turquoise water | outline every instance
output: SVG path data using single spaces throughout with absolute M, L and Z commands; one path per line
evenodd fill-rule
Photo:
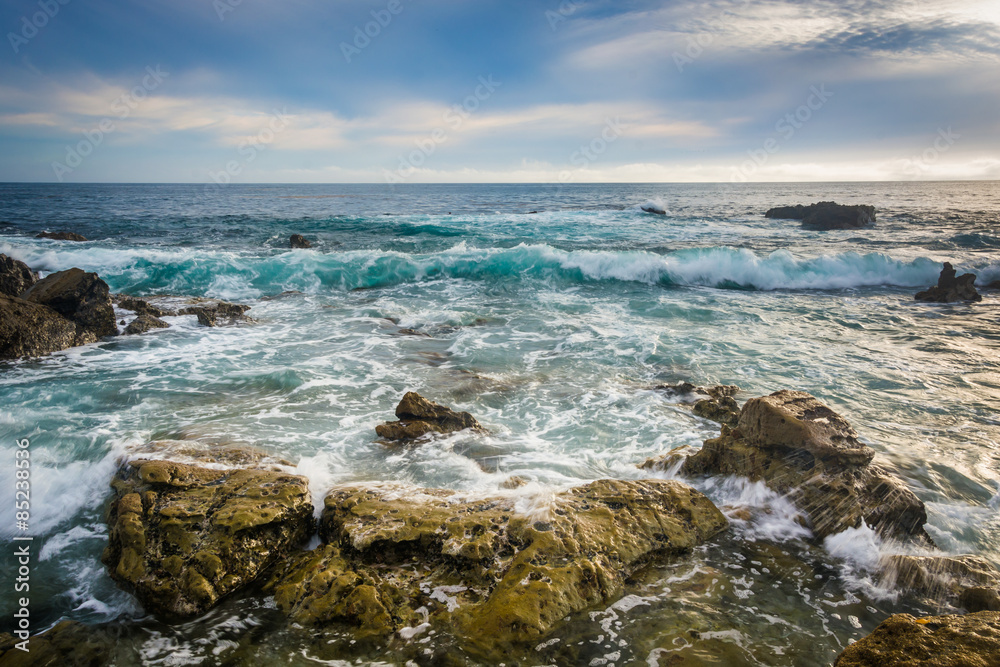
M 152 441 L 239 442 L 268 450 L 308 477 L 317 503 L 334 483 L 388 480 L 490 494 L 512 473 L 532 481 L 522 492 L 527 501 L 592 479 L 642 477 L 634 465 L 680 444 L 697 446 L 718 429 L 650 387 L 666 381 L 740 385 L 740 400 L 785 388 L 808 390 L 842 414 L 928 505 L 929 531 L 946 553 L 978 553 L 1000 566 L 1000 298 L 995 291 L 975 306 L 915 304 L 912 293 L 935 282 L 942 260 L 979 274 L 981 283 L 1000 279 L 1000 185 L 995 183 L 782 185 L 359 186 L 0 186 L 0 251 L 45 272 L 77 267 L 97 272 L 116 292 L 218 297 L 250 304 L 251 326 L 205 329 L 188 317 L 170 319 L 171 329 L 68 350 L 44 359 L 0 365 L 0 434 L 13 461 L 13 439 L 30 438 L 33 461 L 32 533 L 41 552 L 33 573 L 32 615 L 37 630 L 66 617 L 93 623 L 135 618 L 150 633 L 127 650 L 136 664 L 210 664 L 219 658 L 207 646 L 238 633 L 231 619 L 255 619 L 267 627 L 268 606 L 234 601 L 199 623 L 171 628 L 143 618 L 141 609 L 104 574 L 98 558 L 107 538 L 102 515 L 110 478 L 121 456 L 137 456 Z M 752 507 L 754 517 L 690 559 L 637 577 L 632 602 L 574 618 L 537 657 L 537 664 L 574 664 L 567 647 L 574 641 L 593 642 L 586 657 L 610 664 L 643 664 L 677 652 L 724 664 L 828 664 L 849 639 L 861 637 L 892 611 L 930 609 L 878 587 L 871 567 L 878 554 L 894 549 L 863 532 L 822 548 L 808 545 L 790 507 L 764 489 L 732 480 L 699 485 L 720 505 Z M 462 434 L 410 450 L 386 451 L 373 434 L 407 389 L 474 414 L 492 431 L 486 438 Z M 761 215 L 770 206 L 828 200 L 877 205 L 880 219 L 872 229 L 814 232 Z M 253 651 L 254 658 L 310 663 L 300 638 L 279 632 Z M 83 244 L 34 239 L 41 229 L 78 231 L 92 240 Z M 0 534 L 13 536 L 13 508 L 1 503 Z M 287 250 L 291 232 L 314 240 L 314 250 Z M 652 200 L 669 211 L 665 217 L 643 213 L 638 207 Z M 12 466 L 1 466 L 0 488 L 13 489 Z

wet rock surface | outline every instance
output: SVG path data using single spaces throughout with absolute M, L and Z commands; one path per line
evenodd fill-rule
M 88 241 L 88 239 L 82 235 L 74 232 L 68 232 L 64 231 L 58 232 L 50 232 L 47 231 L 37 234 L 35 238 L 42 238 L 46 239 L 67 241 L 82 242 Z
M 812 204 L 806 206 L 800 205 L 770 208 L 765 214 L 765 218 L 801 220 L 803 229 L 818 230 L 847 229 L 864 227 L 875 222 L 876 218 L 876 211 L 874 206 L 866 205 L 841 205 L 831 201 Z
M 995 667 L 1000 664 L 1000 612 L 987 611 L 962 616 L 956 615 L 916 618 L 908 614 L 893 615 L 878 626 L 870 635 L 851 645 L 836 659 L 835 667 L 884 667 L 888 666 L 911 667 Z
M 312 243 L 300 234 L 291 234 L 289 242 L 292 249 L 307 249 L 312 247 Z
M 135 312 L 139 314 L 147 314 L 157 318 L 168 316 L 177 316 L 176 310 L 162 308 L 152 303 L 147 299 L 139 297 L 133 297 L 117 294 L 112 296 L 112 300 L 118 307 Z
M 983 299 L 974 286 L 977 276 L 971 273 L 967 273 L 956 277 L 957 272 L 949 262 L 945 262 L 944 266 L 940 274 L 937 285 L 915 295 L 915 299 L 921 301 L 944 303 L 961 301 L 978 302 Z
M 237 323 L 249 320 L 244 314 L 251 308 L 249 306 L 221 301 L 208 301 L 203 304 L 182 308 L 177 311 L 178 315 L 195 315 L 201 325 L 211 327 Z
M 111 483 L 115 493 L 108 512 L 109 543 L 102 557 L 111 577 L 124 588 L 134 593 L 147 611 L 169 619 L 191 617 L 207 611 L 223 597 L 252 583 L 266 568 L 313 533 L 312 507 L 306 478 L 264 470 L 219 470 L 160 460 L 137 460 L 122 466 Z
M 407 392 L 397 406 L 395 413 L 399 421 L 386 423 L 376 426 L 376 433 L 380 438 L 397 441 L 408 441 L 417 439 L 432 433 L 445 434 L 469 429 L 485 433 L 485 429 L 469 412 L 457 412 L 449 408 L 432 402 L 414 392 Z
M 148 313 L 141 313 L 125 328 L 124 333 L 127 335 L 134 335 L 143 333 L 157 329 L 168 328 L 169 324 L 155 316 Z
M 726 519 L 704 495 L 678 482 L 602 480 L 557 494 L 545 511 L 531 516 L 517 513 L 512 497 L 465 500 L 452 491 L 388 485 L 334 488 L 326 498 L 319 531 L 326 547 L 290 557 L 268 584 L 279 607 L 302 624 L 348 623 L 366 635 L 412 634 L 440 622 L 456 628 L 485 657 L 501 657 L 505 646 L 540 639 L 569 614 L 619 596 L 628 575 L 647 563 L 689 551 L 726 527 Z
M 888 590 L 897 590 L 915 593 L 935 603 L 945 602 L 964 608 L 968 611 L 980 611 L 989 608 L 988 586 L 1000 586 L 1000 578 L 988 561 L 973 555 L 953 556 L 890 555 L 882 558 L 879 564 L 882 574 L 881 586 Z M 988 606 L 973 608 L 961 602 L 964 598 L 975 607 L 977 602 Z M 966 593 L 979 588 L 985 589 L 976 593 Z
M 38 274 L 31 270 L 27 265 L 4 254 L 0 254 L 0 294 L 13 297 L 19 297 L 38 280 Z
M 46 306 L 76 324 L 77 330 L 76 344 L 80 345 L 95 342 L 103 337 L 116 335 L 118 331 L 108 285 L 94 273 L 87 273 L 77 267 L 48 275 L 34 284 L 21 295 L 24 300 Z
M 7 639 L 0 635 L 0 664 L 4 667 L 102 667 L 112 663 L 112 655 L 120 632 L 114 626 L 102 626 L 96 627 L 65 619 L 48 630 L 28 638 L 28 652 L 16 648 L 14 638 Z
M 769 396 L 752 399 L 744 405 L 736 429 L 723 428 L 721 437 L 705 441 L 702 449 L 684 462 L 682 473 L 693 476 L 721 474 L 747 477 L 753 481 L 763 480 L 770 488 L 789 497 L 808 518 L 815 537 L 819 539 L 867 523 L 881 534 L 905 541 L 932 544 L 923 527 L 927 520 L 925 506 L 903 482 L 882 468 L 871 464 L 875 452 L 859 441 L 856 433 L 845 419 L 807 393 L 783 390 Z
M 49 307 L 0 294 L 0 358 L 5 360 L 41 356 L 71 347 L 77 343 L 77 326 Z

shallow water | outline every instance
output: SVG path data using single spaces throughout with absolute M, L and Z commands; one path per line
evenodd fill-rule
M 808 390 L 842 414 L 928 505 L 928 531 L 946 553 L 977 553 L 1000 566 L 1000 295 L 987 292 L 979 305 L 914 303 L 916 289 L 935 283 L 942 260 L 979 274 L 981 283 L 1000 278 L 1000 185 L 995 183 L 897 184 L 512 186 L 70 186 L 0 185 L 0 251 L 47 272 L 78 266 L 99 273 L 116 292 L 220 297 L 250 304 L 254 325 L 206 330 L 189 317 L 171 318 L 171 329 L 68 350 L 44 359 L 0 365 L 0 436 L 32 440 L 32 533 L 42 553 L 32 573 L 33 625 L 38 630 L 66 617 L 94 623 L 142 616 L 141 609 L 104 574 L 98 558 L 106 540 L 103 508 L 116 462 L 155 440 L 247 443 L 269 451 L 309 477 L 316 502 L 334 483 L 390 480 L 490 494 L 511 474 L 533 481 L 522 492 L 526 508 L 557 489 L 604 477 L 642 478 L 635 464 L 678 445 L 698 446 L 719 429 L 650 387 L 666 381 L 740 385 L 740 400 L 785 388 Z M 697 664 L 822 665 L 894 611 L 940 611 L 941 605 L 880 589 L 873 563 L 893 548 L 861 530 L 822 547 L 810 546 L 787 501 L 737 479 L 695 481 L 719 506 L 752 508 L 751 518 L 733 508 L 734 528 L 693 555 L 637 574 L 624 601 L 577 615 L 519 664 L 668 664 L 675 655 Z M 430 634 L 371 650 L 351 649 L 279 628 L 262 598 L 228 603 L 199 622 L 169 628 L 145 619 L 142 632 L 121 643 L 120 664 L 236 664 L 249 659 L 304 664 L 340 659 L 424 664 L 453 640 Z M 374 431 L 408 389 L 474 414 L 492 433 L 484 438 L 461 434 L 414 449 L 390 451 L 374 441 Z M 872 229 L 814 232 L 760 215 L 769 206 L 821 200 L 877 205 L 880 219 Z M 78 231 L 94 241 L 77 243 L 33 239 L 42 229 Z M 287 250 L 291 232 L 315 239 L 315 250 Z M 13 536 L 13 509 L 0 504 L 0 534 Z M 646 201 L 657 201 L 669 214 L 656 217 L 638 210 Z M 12 466 L 3 466 L 0 488 L 12 489 Z M 0 611 L 8 619 L 12 599 L 2 597 Z M 430 336 L 399 335 L 407 327 Z M 247 642 L 242 623 L 256 628 Z

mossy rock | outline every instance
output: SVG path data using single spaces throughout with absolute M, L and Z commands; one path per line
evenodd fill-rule
M 13 642 L 19 641 L 8 636 L 0 636 L 0 667 L 102 667 L 110 663 L 118 634 L 113 627 L 90 626 L 74 621 L 64 620 L 45 632 L 30 637 L 27 641 L 28 652 L 20 650 Z
M 251 583 L 269 566 L 313 533 L 312 507 L 306 478 L 265 470 L 215 470 L 167 461 L 137 460 L 122 466 L 112 482 L 115 493 L 109 508 L 109 542 L 103 557 L 111 578 L 136 595 L 146 610 L 169 619 L 197 616 L 214 606 L 222 597 Z
M 882 667 L 890 665 L 900 667 L 995 667 L 1000 664 L 1000 612 L 986 611 L 962 616 L 956 615 L 916 618 L 908 614 L 894 615 L 882 622 L 870 635 L 847 647 L 835 662 L 835 667 Z

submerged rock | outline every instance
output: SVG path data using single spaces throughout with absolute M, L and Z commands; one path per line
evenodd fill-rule
M 740 390 L 739 386 L 731 385 L 718 385 L 707 387 L 700 386 L 687 382 L 683 382 L 678 384 L 664 384 L 653 386 L 654 390 L 663 392 L 669 396 L 684 398 L 691 397 L 695 400 L 701 400 L 697 397 L 702 396 L 718 400 L 735 396 Z
M 4 640 L 0 634 L 0 665 L 7 667 L 103 667 L 111 663 L 116 641 L 120 634 L 114 626 L 92 626 L 69 620 L 63 620 L 49 630 L 30 637 L 27 641 L 28 652 L 23 651 L 15 646 L 16 639 Z
M 124 329 L 124 334 L 129 335 L 134 335 L 144 333 L 154 329 L 168 328 L 169 324 L 158 318 L 148 313 L 142 313 L 137 317 Z
M 667 384 L 654 386 L 654 390 L 661 391 L 670 396 L 680 398 L 685 402 L 696 401 L 693 410 L 694 414 L 712 421 L 731 426 L 735 426 L 739 418 L 740 409 L 734 397 L 739 391 L 739 387 L 732 385 L 720 385 L 708 387 L 699 386 L 686 382 L 674 385 Z
M 923 527 L 927 520 L 924 504 L 897 478 L 882 468 L 871 464 L 875 452 L 859 441 L 856 433 L 845 419 L 807 393 L 784 390 L 768 396 L 752 399 L 744 405 L 736 429 L 723 428 L 722 437 L 706 440 L 701 450 L 686 460 L 681 471 L 688 475 L 724 474 L 744 476 L 753 481 L 763 480 L 773 490 L 787 495 L 808 518 L 814 535 L 819 539 L 867 523 L 881 534 L 899 539 L 932 544 Z
M 469 429 L 485 433 L 485 429 L 469 412 L 457 412 L 449 408 L 432 402 L 414 392 L 407 392 L 398 405 L 395 412 L 400 421 L 386 423 L 376 426 L 376 432 L 379 437 L 391 440 L 413 440 L 431 433 L 439 433 L 444 434 Z
M 168 618 L 192 617 L 211 609 L 222 597 L 251 583 L 268 567 L 313 533 L 312 507 L 306 478 L 263 470 L 215 470 L 167 461 L 139 460 L 123 465 L 112 482 L 115 493 L 108 512 L 109 542 L 102 558 L 113 580 L 136 595 L 147 611 Z
M 662 208 L 658 206 L 654 205 L 644 205 L 640 207 L 643 212 L 659 215 L 666 215 L 666 211 Z
M 56 240 L 83 242 L 88 241 L 88 239 L 82 235 L 72 232 L 50 232 L 47 231 L 37 234 L 35 238 L 42 238 Z
M 307 249 L 312 247 L 311 242 L 306 239 L 300 234 L 292 234 L 290 237 L 290 247 L 294 249 Z
M 103 337 L 116 335 L 118 332 L 108 286 L 96 273 L 88 273 L 78 268 L 74 268 L 51 274 L 40 280 L 23 293 L 22 298 L 27 301 L 47 306 L 77 325 L 76 346 L 94 342 Z
M 874 206 L 866 205 L 842 205 L 832 202 L 820 202 L 806 206 L 800 205 L 770 208 L 764 215 L 768 218 L 801 220 L 803 229 L 822 230 L 860 228 L 876 221 L 876 211 Z
M 646 563 L 688 551 L 727 527 L 726 519 L 704 495 L 680 482 L 602 480 L 555 495 L 535 517 L 516 513 L 514 499 L 502 497 L 468 501 L 451 490 L 415 489 L 399 485 L 335 487 L 326 498 L 319 531 L 327 547 L 290 558 L 269 583 L 278 607 L 306 626 L 347 621 L 367 635 L 412 634 L 419 629 L 410 626 L 421 621 L 450 623 L 460 635 L 496 659 L 508 644 L 538 640 L 569 614 L 618 597 L 628 576 Z M 426 618 L 415 612 L 423 606 Z
M 178 315 L 196 315 L 199 323 L 204 326 L 214 327 L 224 324 L 234 324 L 248 319 L 244 314 L 249 310 L 250 306 L 222 301 L 211 301 L 201 305 L 191 306 L 178 310 Z
M 912 667 L 994 667 L 1000 664 L 1000 612 L 986 611 L 962 616 L 956 615 L 916 618 L 908 614 L 893 615 L 884 621 L 868 636 L 847 647 L 835 662 L 835 667 L 882 667 L 893 665 Z
M 46 355 L 75 345 L 77 337 L 77 328 L 75 324 L 48 307 L 16 298 L 0 295 L 0 360 L 5 360 Z
M 4 254 L 0 254 L 0 294 L 13 297 L 19 297 L 38 280 L 37 273 L 32 271 L 27 265 Z
M 140 314 L 147 314 L 153 317 L 160 318 L 166 316 L 174 316 L 178 314 L 175 310 L 165 309 L 151 303 L 145 298 L 120 295 L 112 295 L 112 301 L 122 309 L 129 310 Z
M 956 270 L 949 262 L 945 262 L 939 277 L 937 285 L 915 295 L 915 300 L 942 303 L 960 301 L 980 302 L 982 298 L 974 286 L 976 274 L 968 273 L 956 277 Z

